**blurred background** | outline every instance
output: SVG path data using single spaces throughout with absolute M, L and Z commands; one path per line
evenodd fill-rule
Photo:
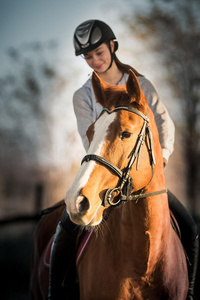
M 82 22 L 89 19 L 99 19 L 109 24 L 117 37 L 119 44 L 117 55 L 121 61 L 131 65 L 152 82 L 175 123 L 176 129 L 175 149 L 166 168 L 166 178 L 167 186 L 190 211 L 199 226 L 200 220 L 200 75 L 200 0 L 103 0 L 99 1 L 83 0 L 28 0 L 0 0 L 0 202 L 0 250 L 1 294 L 4 300 L 16 299 L 21 300 L 29 299 L 29 283 L 31 243 L 38 214 L 41 210 L 61 200 L 74 179 L 84 153 L 82 143 L 77 131 L 76 121 L 72 105 L 73 92 L 84 84 L 91 74 L 91 70 L 80 56 L 75 58 L 72 39 L 75 28 Z

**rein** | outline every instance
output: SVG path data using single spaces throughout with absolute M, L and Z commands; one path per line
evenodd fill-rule
M 167 189 L 150 193 L 143 193 L 145 188 L 143 188 L 136 194 L 131 194 L 132 188 L 132 179 L 129 175 L 133 165 L 137 158 L 136 165 L 136 170 L 138 170 L 138 166 L 141 149 L 144 142 L 147 137 L 149 143 L 148 150 L 150 158 L 150 164 L 152 168 L 152 175 L 150 180 L 147 185 L 149 185 L 153 178 L 154 168 L 155 163 L 156 165 L 154 154 L 152 134 L 149 125 L 149 118 L 140 111 L 134 108 L 123 106 L 119 106 L 111 111 L 104 107 L 103 106 L 102 110 L 110 114 L 117 111 L 121 110 L 125 110 L 130 112 L 136 114 L 142 118 L 143 118 L 144 122 L 135 146 L 131 154 L 131 156 L 127 166 L 124 170 L 120 170 L 119 168 L 109 161 L 105 159 L 100 156 L 93 154 L 89 154 L 84 157 L 81 163 L 88 162 L 91 160 L 93 160 L 105 166 L 115 173 L 122 180 L 119 186 L 113 189 L 108 189 L 105 194 L 102 204 L 103 206 L 107 207 L 111 205 L 117 206 L 127 201 L 133 200 L 136 204 L 139 199 L 161 194 L 167 192 Z M 117 191 L 120 195 L 118 201 L 114 202 L 114 198 Z

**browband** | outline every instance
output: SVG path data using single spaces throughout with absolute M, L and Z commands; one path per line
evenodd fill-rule
M 105 111 L 110 114 L 119 110 L 125 110 L 133 113 L 138 115 L 144 119 L 148 124 L 149 122 L 149 118 L 140 111 L 134 108 L 125 106 L 120 106 L 116 107 L 112 110 L 107 109 L 106 107 L 102 107 L 102 111 Z

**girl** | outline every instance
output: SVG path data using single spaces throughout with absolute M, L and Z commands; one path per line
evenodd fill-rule
M 108 84 L 113 85 L 125 84 L 128 77 L 128 72 L 131 68 L 136 75 L 150 107 L 154 114 L 159 134 L 160 143 L 162 148 L 164 165 L 166 165 L 170 155 L 173 151 L 174 139 L 174 125 L 167 111 L 151 83 L 143 76 L 130 66 L 120 62 L 115 53 L 118 48 L 118 43 L 114 34 L 110 27 L 102 21 L 96 20 L 89 20 L 79 25 L 76 29 L 74 35 L 74 44 L 76 57 L 82 54 L 88 65 Z M 49 299 L 64 299 L 62 284 L 65 273 L 69 266 L 75 251 L 75 245 L 78 232 L 77 226 L 70 221 L 66 211 L 63 218 L 58 225 L 51 254 L 50 280 L 49 291 Z M 193 299 L 195 278 L 198 259 L 198 242 L 197 227 L 189 213 L 172 193 L 168 191 L 169 205 L 179 224 L 182 235 L 182 241 L 190 261 L 189 272 L 189 284 L 188 299 Z M 84 85 L 74 93 L 73 101 L 75 114 L 77 119 L 78 130 L 83 142 L 84 147 L 87 152 L 89 146 L 86 134 L 88 127 L 97 119 L 101 112 L 101 105 L 96 102 L 90 78 Z M 73 288 L 75 280 L 72 276 L 74 273 L 75 263 L 70 273 L 72 280 L 69 286 L 72 290 L 69 293 L 74 296 Z

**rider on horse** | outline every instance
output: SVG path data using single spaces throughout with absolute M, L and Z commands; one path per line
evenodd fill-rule
M 115 53 L 118 48 L 118 43 L 114 34 L 110 27 L 102 21 L 96 20 L 89 20 L 79 25 L 76 29 L 74 35 L 74 44 L 76 56 L 83 55 L 86 61 L 91 68 L 96 71 L 102 80 L 111 85 L 118 85 L 125 84 L 128 77 L 129 68 L 133 70 L 147 99 L 149 106 L 153 112 L 158 129 L 160 142 L 163 152 L 163 162 L 166 166 L 169 157 L 173 150 L 174 136 L 174 125 L 166 109 L 160 100 L 152 84 L 143 76 L 134 69 L 128 65 L 122 64 L 118 59 Z M 49 300 L 64 299 L 62 284 L 66 271 L 70 267 L 75 250 L 77 237 L 79 230 L 76 224 L 71 222 L 66 210 L 62 221 L 58 224 L 51 253 L 51 259 L 49 283 Z M 190 214 L 174 195 L 169 190 L 168 194 L 169 206 L 176 218 L 180 227 L 183 245 L 188 257 L 189 265 L 188 269 L 189 273 L 189 289 L 187 299 L 194 299 L 194 288 L 198 259 L 198 240 L 197 227 Z M 78 129 L 84 145 L 87 152 L 89 146 L 86 133 L 88 128 L 98 117 L 102 110 L 101 104 L 96 103 L 93 88 L 90 78 L 74 95 L 74 108 L 77 119 Z M 75 272 L 69 275 L 74 277 L 75 282 Z

